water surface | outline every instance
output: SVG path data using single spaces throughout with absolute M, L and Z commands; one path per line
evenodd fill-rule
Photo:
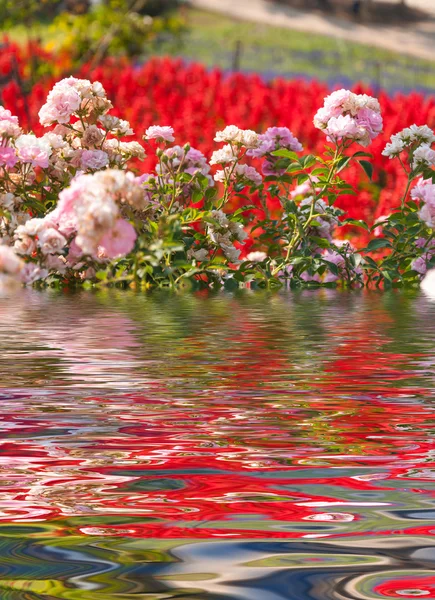
M 316 290 L 293 294 L 250 293 L 209 295 L 137 294 L 128 292 L 68 293 L 28 291 L 0 300 L 0 600 L 72 599 L 91 600 L 145 599 L 236 600 L 324 600 L 435 597 L 435 304 L 418 294 Z

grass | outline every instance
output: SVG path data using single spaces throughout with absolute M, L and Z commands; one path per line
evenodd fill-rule
M 189 8 L 186 13 L 189 30 L 181 52 L 187 58 L 228 69 L 232 67 L 236 45 L 239 40 L 242 44 L 240 63 L 242 69 L 274 74 L 295 75 L 300 74 L 326 80 L 339 77 L 379 84 L 386 87 L 411 88 L 425 87 L 435 89 L 435 62 L 418 59 L 383 49 L 350 42 L 337 38 L 236 20 L 222 15 Z

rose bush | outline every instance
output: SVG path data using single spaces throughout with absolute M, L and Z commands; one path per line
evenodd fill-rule
M 22 131 L 18 117 L 0 106 L 0 199 L 1 271 L 3 284 L 16 281 L 54 285 L 133 285 L 141 287 L 195 285 L 214 287 L 305 285 L 362 285 L 367 282 L 388 285 L 417 284 L 426 270 L 435 264 L 435 185 L 432 180 L 435 153 L 431 148 L 435 135 L 428 126 L 413 126 L 393 136 L 383 153 L 388 159 L 397 158 L 407 180 L 404 196 L 391 213 L 372 225 L 350 217 L 338 205 L 339 197 L 356 193 L 341 174 L 353 161 L 371 178 L 371 155 L 360 149 L 369 146 L 381 134 L 383 123 L 379 101 L 369 95 L 340 90 L 328 95 L 314 116 L 314 126 L 324 134 L 327 148 L 318 156 L 303 153 L 303 145 L 287 127 L 270 127 L 263 133 L 230 125 L 215 133 L 213 141 L 221 146 L 212 152 L 210 159 L 187 143 L 176 145 L 176 133 L 171 125 L 152 125 L 147 128 L 143 139 L 156 157 L 156 168 L 141 174 L 128 169 L 130 161 L 144 161 L 146 154 L 143 144 L 123 139 L 135 135 L 129 122 L 109 113 L 113 107 L 101 83 L 70 77 L 55 84 L 39 112 L 39 123 L 47 131 L 40 136 Z M 358 251 L 339 229 L 349 224 L 375 236 L 365 249 Z M 241 253 L 247 239 L 251 240 L 249 252 Z M 271 209 L 269 198 L 276 200 Z

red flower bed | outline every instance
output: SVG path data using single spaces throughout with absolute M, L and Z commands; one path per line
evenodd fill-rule
M 313 116 L 329 91 L 326 85 L 317 82 L 287 81 L 280 79 L 267 83 L 258 76 L 238 74 L 227 75 L 219 70 L 209 70 L 198 64 L 185 65 L 182 61 L 167 58 L 152 60 L 139 66 L 123 61 L 108 59 L 96 68 L 83 67 L 77 76 L 101 81 L 115 107 L 113 113 L 130 120 L 139 140 L 147 127 L 153 124 L 172 125 L 176 132 L 178 144 L 189 142 L 209 156 L 216 147 L 213 142 L 214 133 L 229 123 L 261 132 L 270 126 L 288 126 L 308 150 L 318 153 L 323 151 L 324 135 L 312 125 Z M 343 196 L 339 202 L 351 218 L 364 218 L 370 222 L 398 205 L 405 186 L 405 179 L 398 163 L 380 155 L 382 150 L 392 134 L 414 123 L 435 127 L 435 99 L 416 94 L 391 97 L 381 92 L 380 99 L 384 120 L 384 134 L 378 137 L 369 149 L 374 155 L 374 182 L 370 183 L 356 164 L 347 170 L 346 177 L 358 190 L 357 196 Z M 43 129 L 38 122 L 37 114 L 55 80 L 45 79 L 33 86 L 27 100 L 32 123 L 27 122 L 24 98 L 16 82 L 8 83 L 1 92 L 0 101 L 19 116 L 24 127 L 30 125 L 36 133 L 42 133 Z M 57 80 L 67 64 L 64 56 L 56 60 L 36 47 L 20 51 L 10 43 L 0 56 L 0 77 L 11 71 L 15 60 L 24 79 L 29 73 L 29 61 L 53 62 Z M 142 172 L 152 168 L 154 158 L 150 157 L 138 167 Z

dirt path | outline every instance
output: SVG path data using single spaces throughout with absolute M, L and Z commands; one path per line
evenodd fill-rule
M 411 7 L 414 7 L 425 11 L 435 16 L 435 4 L 434 0 L 407 0 L 407 4 Z M 393 2 L 397 3 L 398 0 L 390 0 Z
M 425 22 L 416 23 L 406 28 L 365 25 L 323 16 L 312 13 L 307 13 L 276 4 L 269 0 L 190 0 L 191 4 L 199 8 L 222 13 L 240 19 L 336 37 L 359 43 L 372 45 L 426 59 L 435 60 L 435 0 L 408 0 L 409 4 L 428 10 L 434 17 Z

